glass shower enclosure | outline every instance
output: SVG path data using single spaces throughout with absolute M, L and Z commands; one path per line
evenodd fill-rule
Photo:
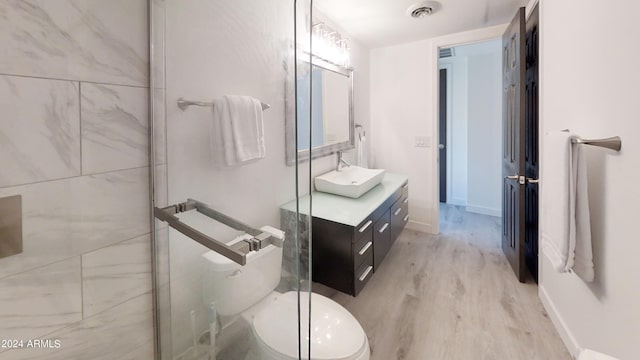
M 310 55 L 299 50 L 309 46 L 311 27 L 311 1 L 277 0 L 267 2 L 254 0 L 150 0 L 152 150 L 153 256 L 155 294 L 156 358 L 164 360 L 245 359 L 309 358 L 309 325 L 311 278 L 309 216 L 311 209 L 300 209 L 297 199 L 311 191 L 311 160 L 288 166 L 285 160 L 286 141 L 297 141 L 286 136 L 286 117 L 296 117 L 297 96 L 310 96 L 310 91 L 299 91 L 297 79 L 309 75 Z M 293 202 L 297 210 L 294 214 L 281 208 Z M 275 354 L 271 342 L 280 344 Z

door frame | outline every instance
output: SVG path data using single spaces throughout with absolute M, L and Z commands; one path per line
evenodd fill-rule
M 439 103 L 438 99 L 439 95 L 439 49 L 442 47 L 452 47 L 486 41 L 501 38 L 509 23 L 489 27 L 440 37 L 432 39 L 431 44 L 431 58 L 433 59 L 431 68 L 432 88 L 432 101 L 433 107 L 432 120 L 432 134 L 434 134 L 434 144 L 439 144 Z M 437 146 L 432 146 L 431 150 L 432 162 L 434 168 L 431 174 L 432 195 L 430 226 L 425 227 L 424 230 L 430 233 L 439 234 L 439 192 L 440 188 L 439 179 L 439 152 Z M 528 19 L 535 6 L 540 3 L 540 0 L 529 0 L 525 8 L 525 20 Z M 447 192 L 452 188 L 447 184 Z M 447 176 L 447 181 L 450 182 L 450 176 Z M 446 170 L 450 169 L 449 163 Z M 447 197 L 451 198 L 448 192 Z M 449 152 L 447 158 L 450 159 Z
M 432 39 L 431 46 L 431 51 L 433 62 L 431 68 L 432 88 L 432 100 L 433 108 L 432 119 L 434 119 L 432 126 L 432 134 L 434 134 L 434 144 L 439 144 L 439 107 L 439 88 L 440 84 L 439 77 L 439 49 L 443 47 L 453 47 L 487 41 L 501 38 L 508 25 L 509 24 L 503 24 L 476 30 L 449 35 Z M 431 232 L 436 234 L 439 233 L 439 192 L 440 188 L 439 179 L 439 151 L 438 146 L 431 146 L 431 153 L 434 169 L 431 174 L 431 178 L 433 186 L 432 191 L 433 194 L 431 208 Z
M 452 166 L 452 156 L 451 149 L 452 139 L 451 135 L 452 121 L 452 97 L 453 63 L 446 63 L 439 65 L 439 70 L 443 69 L 447 70 L 447 86 L 446 90 L 447 94 L 446 103 L 447 108 L 446 119 L 446 124 L 447 128 L 446 135 L 446 183 L 446 194 L 447 204 L 451 201 L 452 197 L 451 192 L 452 186 L 451 182 L 452 178 L 451 170 Z M 438 138 L 435 144 L 440 144 L 441 142 L 439 138 L 439 131 L 438 133 Z M 438 123 L 439 121 L 439 109 L 438 107 Z M 438 75 L 438 86 L 440 77 Z M 438 197 L 440 192 L 438 186 Z M 439 124 L 437 129 L 439 130 Z M 439 107 L 439 100 L 438 105 Z

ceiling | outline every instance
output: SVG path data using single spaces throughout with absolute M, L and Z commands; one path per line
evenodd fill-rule
M 419 19 L 411 18 L 407 13 L 408 8 L 421 0 L 314 0 L 314 6 L 346 32 L 348 36 L 354 38 L 370 48 L 380 47 L 403 43 L 501 24 L 509 22 L 515 14 L 518 7 L 527 5 L 528 0 L 439 0 L 440 6 L 432 15 Z

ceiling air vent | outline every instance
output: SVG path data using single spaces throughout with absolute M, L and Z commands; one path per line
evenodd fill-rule
M 454 56 L 454 52 L 453 48 L 440 48 L 439 51 L 439 58 L 445 58 L 452 57 Z
M 415 18 L 421 18 L 429 15 L 433 12 L 433 8 L 425 6 L 421 6 L 411 11 L 411 16 Z
M 440 5 L 438 2 L 432 1 L 428 1 L 426 2 L 421 2 L 411 5 L 407 10 L 407 14 L 413 18 L 419 19 L 426 17 L 430 15 L 439 9 Z

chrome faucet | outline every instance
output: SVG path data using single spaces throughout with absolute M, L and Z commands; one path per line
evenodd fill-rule
M 344 166 L 348 167 L 352 165 L 346 161 L 343 158 L 343 153 L 342 151 L 338 151 L 337 154 L 337 160 L 336 171 L 341 171 Z

